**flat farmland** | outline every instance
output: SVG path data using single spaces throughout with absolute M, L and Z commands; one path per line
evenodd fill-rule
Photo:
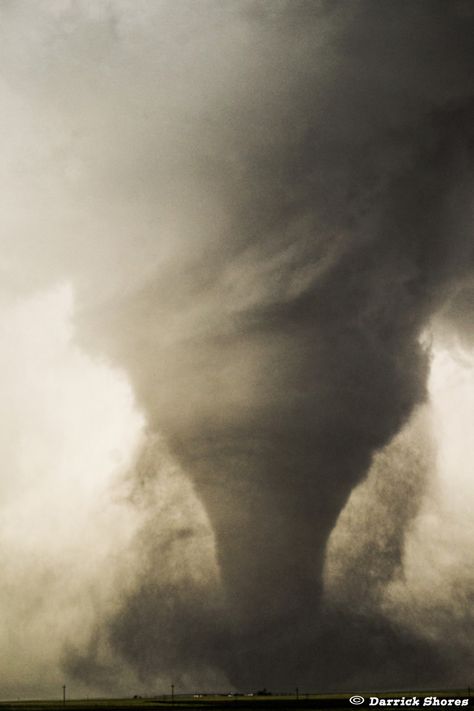
M 294 694 L 290 695 L 212 695 L 208 694 L 196 695 L 176 695 L 173 701 L 169 695 L 160 695 L 152 697 L 115 699 L 69 699 L 65 703 L 61 700 L 24 700 L 0 702 L 0 711 L 61 711 L 91 711 L 95 709 L 107 711 L 145 710 L 170 711 L 292 711 L 317 709 L 321 711 L 327 710 L 367 708 L 378 709 L 387 705 L 408 708 L 413 708 L 411 703 L 405 705 L 401 700 L 415 698 L 420 699 L 414 706 L 435 708 L 440 711 L 448 706 L 455 708 L 465 699 L 461 707 L 467 708 L 472 706 L 472 699 L 468 697 L 468 689 L 428 691 L 363 692 L 364 702 L 353 706 L 349 701 L 351 694 L 310 694 L 300 693 L 298 697 Z M 378 703 L 369 705 L 370 696 L 378 698 Z M 426 704 L 425 699 L 437 699 Z M 393 700 L 387 704 L 388 698 Z M 395 698 L 398 702 L 392 703 Z

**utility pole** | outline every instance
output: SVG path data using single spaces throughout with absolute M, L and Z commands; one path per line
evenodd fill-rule
M 174 684 L 171 684 L 171 704 L 174 705 Z
M 63 694 L 63 705 L 67 704 L 66 703 L 66 685 L 64 685 L 62 686 Z

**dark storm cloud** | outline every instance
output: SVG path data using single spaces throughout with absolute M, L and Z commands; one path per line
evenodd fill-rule
M 472 111 L 471 13 L 463 3 L 255 3 L 227 6 L 227 23 L 240 22 L 241 33 L 232 39 L 233 79 L 205 109 L 188 104 L 188 120 L 199 147 L 193 155 L 179 155 L 174 200 L 186 202 L 200 180 L 220 206 L 216 226 L 206 223 L 207 235 L 200 234 L 199 209 L 193 208 L 196 241 L 184 260 L 175 260 L 131 294 L 96 315 L 107 349 L 127 367 L 153 428 L 164 433 L 203 501 L 215 532 L 224 588 L 215 626 L 208 621 L 209 605 L 191 590 L 158 588 L 146 578 L 110 623 L 110 640 L 145 676 L 160 665 L 175 675 L 193 665 L 199 653 L 211 665 L 221 667 L 236 685 L 291 684 L 298 678 L 308 684 L 344 684 L 367 660 L 366 682 L 397 684 L 413 678 L 413 654 L 432 670 L 433 682 L 440 669 L 432 657 L 385 622 L 335 620 L 322 622 L 318 605 L 325 542 L 352 488 L 366 472 L 373 453 L 393 436 L 425 393 L 427 358 L 417 341 L 421 331 L 452 285 L 471 268 L 471 239 L 468 215 Z M 337 652 L 330 663 L 315 662 L 314 645 L 341 634 L 342 627 L 351 640 L 342 663 Z M 219 8 L 204 3 L 200 10 L 211 23 Z M 360 661 L 357 639 L 365 635 L 368 649 Z M 390 652 L 373 669 L 378 648 L 385 645 Z M 241 58 L 249 41 L 253 67 Z M 399 562 L 400 543 L 393 548 L 393 567 Z M 205 81 L 212 85 L 213 67 Z M 165 652 L 157 641 L 166 638 Z M 186 187 L 178 181 L 181 169 Z
M 46 75 L 37 77 L 45 97 L 78 123 L 73 137 L 90 176 L 89 192 L 77 192 L 77 204 L 102 215 L 81 252 L 65 236 L 57 257 L 75 276 L 84 306 L 80 321 L 83 342 L 125 366 L 152 430 L 161 433 L 204 504 L 215 534 L 222 586 L 213 597 L 195 583 L 170 582 L 152 574 L 180 536 L 199 536 L 193 528 L 170 532 L 170 540 L 153 541 L 153 516 L 148 511 L 137 546 L 144 564 L 134 589 L 100 627 L 109 643 L 147 679 L 160 671 L 174 679 L 205 667 L 220 669 L 237 686 L 345 685 L 359 675 L 369 684 L 403 685 L 424 664 L 423 678 L 434 683 L 441 664 L 426 648 L 374 614 L 373 620 L 346 611 L 341 619 L 320 614 L 321 576 L 327 539 L 354 485 L 365 476 L 374 453 L 394 436 L 424 396 L 428 357 L 417 340 L 429 319 L 473 267 L 469 200 L 472 187 L 472 7 L 465 2 L 274 2 L 110 3 L 105 17 L 85 24 L 73 14 L 54 27 L 55 49 Z M 70 652 L 65 666 L 87 677 L 88 661 Z M 393 568 L 399 563 L 401 544 L 397 541 L 391 553 Z M 331 639 L 336 651 L 320 660 Z M 363 636 L 367 648 L 361 656 L 358 640 Z
M 153 426 L 164 432 L 206 507 L 215 532 L 225 591 L 218 632 L 205 625 L 206 604 L 197 623 L 180 613 L 187 636 L 176 659 L 183 659 L 191 638 L 205 639 L 202 652 L 237 685 L 316 684 L 348 683 L 358 674 L 369 683 L 404 684 L 424 667 L 423 679 L 435 681 L 440 665 L 422 644 L 408 638 L 380 618 L 322 621 L 318 604 L 325 542 L 351 490 L 367 471 L 373 452 L 393 437 L 425 393 L 427 358 L 417 338 L 454 283 L 472 267 L 471 238 L 468 214 L 472 147 L 472 67 L 469 8 L 459 3 L 290 3 L 250 3 L 240 6 L 256 63 L 250 73 L 244 63 L 236 94 L 231 84 L 208 113 L 195 169 L 217 195 L 225 219 L 203 248 L 193 247 L 185 265 L 180 261 L 104 314 L 110 325 L 111 349 L 129 371 Z M 168 596 L 151 593 L 146 582 L 111 623 L 111 637 L 139 667 L 164 662 L 156 644 L 142 637 L 142 626 L 158 631 Z M 349 639 L 341 667 L 340 649 L 324 663 L 316 660 L 315 647 L 343 634 Z M 394 540 L 389 568 L 400 563 L 401 540 Z M 127 621 L 133 608 L 143 616 L 135 635 Z M 360 658 L 358 639 L 364 635 L 367 648 Z M 225 629 L 226 649 L 216 640 Z

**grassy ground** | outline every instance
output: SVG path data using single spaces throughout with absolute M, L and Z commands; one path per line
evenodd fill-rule
M 228 700 L 222 697 L 214 698 L 208 698 L 200 700 L 192 700 L 176 699 L 174 703 L 157 699 L 121 699 L 73 700 L 67 701 L 65 706 L 60 701 L 21 701 L 0 703 L 0 711 L 45 711 L 49 709 L 56 711 L 91 711 L 95 709 L 102 709 L 108 711 L 144 710 L 177 711 L 254 711 L 271 711 L 275 709 L 282 711 L 292 711 L 317 708 L 322 709 L 321 702 L 315 702 L 310 698 L 305 698 L 298 701 L 293 697 L 269 697 L 257 700 L 238 698 Z M 339 704 L 333 700 L 328 700 L 327 708 L 337 709 Z
M 0 711 L 63 711 L 93 711 L 94 709 L 106 711 L 137 711 L 141 710 L 158 711 L 308 711 L 312 709 L 334 711 L 341 709 L 357 709 L 357 706 L 351 706 L 348 702 L 349 694 L 318 695 L 301 694 L 296 699 L 296 695 L 276 696 L 247 696 L 205 695 L 198 697 L 177 695 L 172 703 L 170 696 L 161 696 L 149 698 L 67 700 L 65 705 L 60 701 L 18 701 L 0 702 Z M 363 695 L 367 698 L 372 694 L 381 697 L 414 696 L 463 697 L 467 697 L 467 689 L 459 690 L 439 691 L 393 692 L 384 694 L 371 692 Z M 445 711 L 441 708 L 434 711 Z

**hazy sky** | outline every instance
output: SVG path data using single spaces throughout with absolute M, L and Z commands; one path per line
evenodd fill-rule
M 466 0 L 70 0 L 0 0 L 0 337 L 0 524 L 2 697 L 58 695 L 64 682 L 72 695 L 162 692 L 174 681 L 177 690 L 332 689 L 467 686 L 474 659 L 473 576 L 474 275 L 472 190 L 474 58 L 472 47 L 474 4 Z

